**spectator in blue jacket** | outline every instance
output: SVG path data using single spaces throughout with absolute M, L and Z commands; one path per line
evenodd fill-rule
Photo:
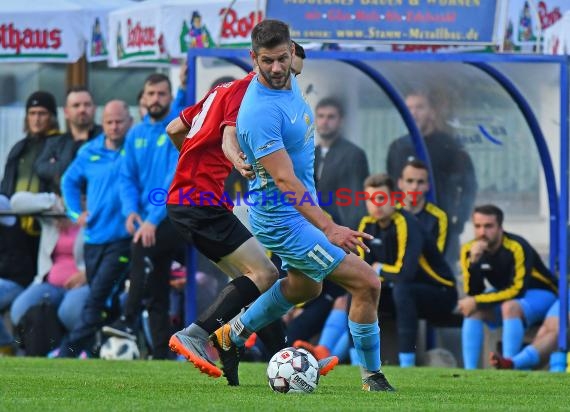
M 152 359 L 163 359 L 169 356 L 168 341 L 171 335 L 169 314 L 170 268 L 173 259 L 183 263 L 185 252 L 184 247 L 185 243 L 167 218 L 166 205 L 166 195 L 174 174 L 178 158 L 178 152 L 166 133 L 166 125 L 178 116 L 177 109 L 171 111 L 172 99 L 170 79 L 163 74 L 152 74 L 145 80 L 142 100 L 147 108 L 147 116 L 129 132 L 125 142 L 125 154 L 119 181 L 122 199 L 122 212 L 126 220 L 126 229 L 133 237 L 132 262 L 131 266 L 129 292 L 123 315 L 114 323 L 103 328 L 104 334 L 132 339 L 136 339 L 136 331 L 144 297 L 148 296 L 147 305 L 152 342 Z M 147 275 L 148 267 L 152 268 Z
M 87 280 L 90 287 L 90 292 L 78 323 L 64 340 L 59 349 L 58 357 L 77 357 L 84 350 L 89 356 L 93 346 L 94 333 L 110 318 L 127 273 L 130 251 L 130 236 L 124 225 L 124 218 L 119 212 L 122 201 L 117 178 L 123 158 L 123 145 L 126 133 L 132 122 L 126 103 L 117 99 L 106 104 L 103 113 L 103 133 L 82 147 L 62 177 L 62 191 L 68 214 L 72 220 L 85 228 L 85 241 L 84 256 Z M 82 202 L 81 189 L 87 185 L 86 202 Z

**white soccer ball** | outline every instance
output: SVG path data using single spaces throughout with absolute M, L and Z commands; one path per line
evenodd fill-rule
M 140 358 L 140 353 L 137 344 L 133 340 L 116 337 L 109 337 L 101 347 L 100 352 L 100 358 L 108 360 L 132 360 Z
M 269 362 L 267 370 L 268 381 L 269 385 L 273 391 L 283 393 L 312 393 L 317 387 L 320 378 L 318 363 L 316 359 L 306 350 L 289 347 L 276 353 Z

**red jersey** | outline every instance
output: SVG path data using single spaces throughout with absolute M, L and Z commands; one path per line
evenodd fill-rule
M 232 164 L 225 156 L 222 150 L 222 133 L 225 126 L 235 126 L 240 105 L 244 95 L 255 73 L 252 72 L 242 79 L 220 84 L 211 90 L 201 101 L 194 105 L 186 108 L 180 113 L 180 118 L 186 126 L 190 128 L 181 149 L 175 174 L 169 191 L 167 204 L 175 205 L 204 206 L 224 206 L 231 210 L 234 206 L 228 196 L 224 194 L 224 183 L 232 168 Z

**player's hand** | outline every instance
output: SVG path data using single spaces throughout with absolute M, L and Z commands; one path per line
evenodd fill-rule
M 458 301 L 458 308 L 465 318 L 471 315 L 476 311 L 477 305 L 474 297 L 470 296 L 466 296 L 468 297 L 463 298 Z
M 324 232 L 328 239 L 334 244 L 342 248 L 346 252 L 353 252 L 358 254 L 358 247 L 363 248 L 367 253 L 371 250 L 364 244 L 362 239 L 366 239 L 370 240 L 374 237 L 364 232 L 355 231 L 347 227 L 334 224 L 332 224 L 324 230 Z
M 81 213 L 77 219 L 76 223 L 81 227 L 85 227 L 87 224 L 88 217 L 88 213 L 89 212 L 85 211 Z
M 79 287 L 87 283 L 86 275 L 84 271 L 78 271 L 69 277 L 67 281 L 63 285 L 65 289 L 71 289 Z
M 140 216 L 135 212 L 134 212 L 130 214 L 129 215 L 126 220 L 126 229 L 129 234 L 133 235 L 137 229 L 135 225 L 140 226 L 138 227 L 142 226 L 143 222 Z
M 471 263 L 474 263 L 478 261 L 481 257 L 488 246 L 488 242 L 486 240 L 482 239 L 477 239 L 472 243 L 470 251 L 470 259 Z
M 143 247 L 150 247 L 155 245 L 156 241 L 155 235 L 156 233 L 156 226 L 148 222 L 144 222 L 141 226 L 136 232 L 133 238 L 133 243 L 137 243 L 141 239 Z
M 234 163 L 233 162 L 234 166 L 239 173 L 247 179 L 252 181 L 255 177 L 255 173 L 251 164 L 246 163 L 246 155 L 242 152 L 240 152 Z

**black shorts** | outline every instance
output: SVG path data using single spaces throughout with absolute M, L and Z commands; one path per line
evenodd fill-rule
M 253 236 L 233 213 L 224 207 L 220 206 L 195 206 L 173 205 L 168 204 L 167 207 L 168 215 L 173 225 L 186 241 L 193 244 L 201 253 L 214 262 L 218 262 L 221 258 L 230 254 L 249 239 Z

